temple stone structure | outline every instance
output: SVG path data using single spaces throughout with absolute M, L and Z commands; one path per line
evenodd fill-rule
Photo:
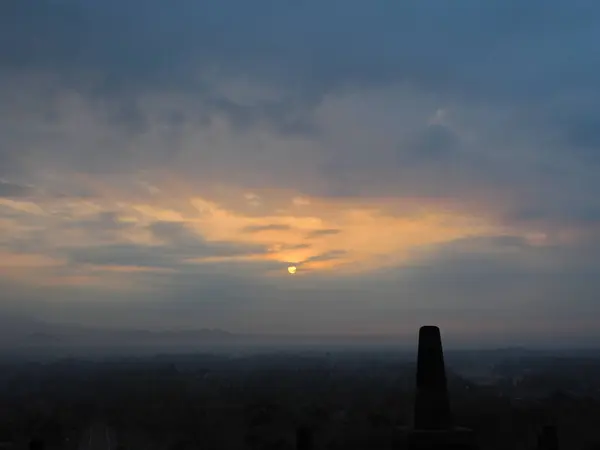
M 474 434 L 470 429 L 455 426 L 452 415 L 449 399 L 440 329 L 435 326 L 422 326 L 419 332 L 416 385 L 416 392 L 414 410 L 414 423 L 412 428 L 401 430 L 396 447 L 412 450 L 477 450 Z
M 312 432 L 309 427 L 304 426 L 300 426 L 296 431 L 296 450 L 313 450 L 314 446 L 313 441 L 313 436 Z
M 546 425 L 541 431 L 538 437 L 538 443 L 537 450 L 559 450 L 559 446 L 558 435 L 556 426 L 550 425 Z

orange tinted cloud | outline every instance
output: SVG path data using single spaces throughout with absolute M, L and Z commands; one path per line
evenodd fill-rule
M 90 184 L 99 196 L 94 200 L 61 199 L 57 198 L 23 202 L 13 201 L 6 205 L 42 226 L 46 247 L 41 247 L 37 256 L 20 256 L 20 270 L 34 269 L 43 261 L 54 265 L 67 264 L 51 256 L 56 249 L 84 249 L 106 244 L 146 246 L 164 245 L 165 251 L 174 251 L 167 242 L 160 241 L 148 228 L 155 222 L 173 222 L 182 226 L 200 242 L 218 243 L 265 248 L 265 252 L 222 255 L 200 254 L 196 257 L 187 253 L 181 256 L 181 264 L 215 264 L 228 261 L 248 265 L 265 262 L 282 265 L 277 273 L 283 275 L 288 264 L 298 266 L 298 274 L 334 272 L 338 274 L 363 273 L 385 267 L 409 263 L 415 251 L 470 237 L 503 234 L 506 230 L 484 216 L 477 216 L 436 199 L 373 198 L 369 199 L 335 198 L 311 198 L 300 193 L 275 189 L 252 192 L 233 186 L 204 194 L 192 186 L 165 178 L 162 184 L 156 182 L 149 184 L 152 188 L 142 195 L 134 195 L 125 187 L 111 186 L 105 189 L 97 180 Z M 122 266 L 118 264 L 94 267 L 91 263 L 80 269 L 77 280 L 83 284 L 86 280 L 81 271 L 100 277 L 109 273 L 120 274 L 152 271 L 152 261 L 140 261 L 139 265 Z M 101 212 L 110 212 L 110 223 L 93 222 Z M 110 234 L 103 236 L 103 226 L 111 225 Z M 160 271 L 176 269 L 155 267 Z M 18 228 L 19 220 L 11 225 Z

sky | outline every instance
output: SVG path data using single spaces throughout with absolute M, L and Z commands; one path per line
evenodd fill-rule
M 404 335 L 425 324 L 436 324 L 452 339 L 514 343 L 600 340 L 600 104 L 600 3 L 595 1 L 519 0 L 390 0 L 220 1 L 98 0 L 3 0 L 0 4 L 0 316 L 96 326 L 160 329 L 220 328 L 241 333 Z

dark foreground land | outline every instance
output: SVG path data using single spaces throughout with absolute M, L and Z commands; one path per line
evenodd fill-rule
M 412 420 L 415 383 L 415 354 L 391 351 L 302 351 L 237 356 L 204 354 L 94 360 L 66 359 L 43 362 L 4 360 L 0 368 L 0 445 L 4 448 L 26 448 L 33 437 L 42 440 L 46 449 L 98 450 L 136 449 L 295 449 L 295 431 L 302 426 L 309 427 L 314 437 L 314 447 L 321 449 L 390 449 L 398 426 L 410 424 Z M 594 352 L 556 355 L 515 350 L 476 352 L 446 352 L 448 386 L 455 422 L 474 429 L 480 449 L 536 449 L 539 428 L 551 422 L 557 425 L 562 448 L 571 450 L 600 448 L 600 359 Z

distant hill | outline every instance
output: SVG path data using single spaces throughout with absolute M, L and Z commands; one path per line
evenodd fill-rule
M 362 336 L 239 334 L 220 329 L 209 329 L 205 328 L 176 330 L 114 329 L 89 327 L 76 324 L 52 324 L 21 317 L 10 317 L 0 316 L 0 353 L 6 355 L 47 355 L 51 356 L 116 355 L 183 353 L 192 353 L 201 351 L 224 350 L 228 352 L 249 351 L 278 350 L 291 348 L 300 349 L 316 349 L 324 346 L 337 349 L 349 348 L 358 349 L 400 350 L 414 352 L 415 335 L 411 334 L 402 336 Z M 511 361 L 533 356 L 546 354 L 546 351 L 534 350 L 518 347 L 482 350 L 457 350 L 447 349 L 445 353 L 449 362 L 468 371 L 502 361 Z
M 163 330 L 159 331 L 143 330 L 135 330 L 110 332 L 122 337 L 137 337 L 151 339 L 218 339 L 228 339 L 236 336 L 232 333 L 218 329 L 201 329 L 197 330 Z
M 207 341 L 232 340 L 237 336 L 224 330 L 214 329 L 184 330 L 166 330 L 162 331 L 142 330 L 121 330 L 99 329 L 64 326 L 52 326 L 46 325 L 43 330 L 28 333 L 21 336 L 16 336 L 16 342 L 35 344 L 61 344 L 74 346 L 115 343 L 126 345 L 147 343 L 151 344 L 164 343 L 190 342 Z

